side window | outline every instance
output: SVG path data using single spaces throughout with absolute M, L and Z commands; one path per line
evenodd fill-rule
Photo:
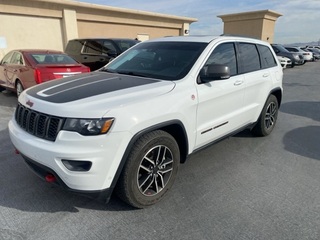
M 13 57 L 11 59 L 11 64 L 22 65 L 23 65 L 23 59 L 21 54 L 17 52 L 16 51 L 13 55 Z
M 218 64 L 225 65 L 229 67 L 231 76 L 233 76 L 237 74 L 238 73 L 237 68 L 236 52 L 235 51 L 234 43 L 223 43 L 216 47 L 211 54 L 207 61 L 205 65 L 214 64 Z
M 83 47 L 83 43 L 82 41 L 74 40 L 70 40 L 68 44 L 67 43 L 66 52 L 69 54 L 74 55 L 78 55 L 81 51 L 82 45 Z
M 239 44 L 240 56 L 240 60 L 242 68 L 242 71 L 240 72 L 245 73 L 255 71 L 260 69 L 261 68 L 260 63 L 259 55 L 255 44 L 247 43 L 241 43 Z
M 102 46 L 101 41 L 96 41 L 88 40 L 85 45 L 84 52 L 84 53 L 96 55 L 101 55 L 102 51 Z
M 1 63 L 2 64 L 9 64 L 12 56 L 13 54 L 13 52 L 11 52 L 6 55 L 4 57 Z
M 257 45 L 260 55 L 262 68 L 268 68 L 272 67 L 277 66 L 277 63 L 269 47 L 262 45 Z
M 111 41 L 105 40 L 104 42 L 103 40 L 102 52 L 103 54 L 107 54 L 111 51 L 112 51 L 116 52 L 116 48 L 114 46 Z

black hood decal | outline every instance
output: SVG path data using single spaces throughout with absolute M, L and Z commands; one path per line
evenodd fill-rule
M 101 94 L 103 94 L 138 86 L 160 82 L 158 80 L 131 76 L 114 74 L 99 72 L 93 72 L 95 73 L 83 74 L 59 80 L 56 80 L 41 84 L 28 90 L 27 88 L 27 94 L 33 97 L 55 103 L 63 103 L 77 100 L 90 97 Z

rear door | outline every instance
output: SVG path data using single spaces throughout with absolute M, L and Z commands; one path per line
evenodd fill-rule
M 238 44 L 240 56 L 241 67 L 240 71 L 245 75 L 246 88 L 244 102 L 244 115 L 247 119 L 245 120 L 249 123 L 255 122 L 259 116 L 265 103 L 272 88 L 272 78 L 276 76 L 272 76 L 273 72 L 277 71 L 271 68 L 277 68 L 277 63 L 271 51 L 267 46 L 251 43 L 242 42 Z
M 206 62 L 204 66 L 211 63 L 226 65 L 230 68 L 231 77 L 229 79 L 212 81 L 213 82 L 207 83 L 197 84 L 198 98 L 197 121 L 197 134 L 196 147 L 201 147 L 225 135 L 234 131 L 244 125 L 245 120 L 243 117 L 243 102 L 245 89 L 244 76 L 238 73 L 238 63 L 235 45 L 233 42 L 223 43 L 215 48 Z

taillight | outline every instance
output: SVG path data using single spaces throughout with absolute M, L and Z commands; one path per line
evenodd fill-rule
M 43 83 L 42 82 L 41 75 L 41 73 L 39 69 L 35 69 L 34 76 L 35 74 L 35 80 L 37 84 Z

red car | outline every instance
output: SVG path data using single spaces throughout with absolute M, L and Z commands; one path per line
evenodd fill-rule
M 19 95 L 25 89 L 37 84 L 56 79 L 86 72 L 90 72 L 90 68 L 78 62 L 63 52 L 51 50 L 13 50 L 4 56 L 4 57 L 0 63 L 0 88 L 3 88 L 14 91 Z

